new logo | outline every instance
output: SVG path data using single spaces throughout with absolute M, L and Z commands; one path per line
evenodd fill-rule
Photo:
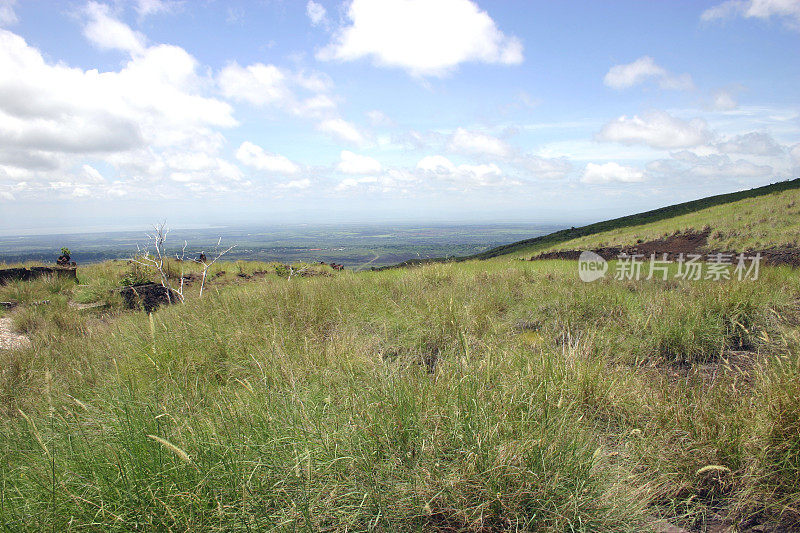
M 608 269 L 608 264 L 606 260 L 597 253 L 590 251 L 583 251 L 580 255 L 578 263 L 580 279 L 585 282 L 592 282 L 604 277 Z

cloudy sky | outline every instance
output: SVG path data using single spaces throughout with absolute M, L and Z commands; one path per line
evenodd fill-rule
M 192 1 L 142 0 L 72 1 L 0 0 L 0 229 L 123 228 L 167 218 L 174 225 L 231 223 L 454 220 L 580 223 L 800 176 L 800 0 L 642 1 L 334 0 Z

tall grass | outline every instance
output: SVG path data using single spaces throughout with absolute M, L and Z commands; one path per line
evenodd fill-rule
M 735 520 L 761 519 L 796 524 L 797 480 L 797 303 L 800 293 L 795 273 L 787 269 L 767 269 L 757 285 L 732 282 L 579 282 L 573 262 L 492 262 L 429 266 L 413 270 L 290 279 L 269 276 L 238 284 L 211 284 L 204 297 L 148 315 L 137 313 L 59 322 L 60 307 L 31 311 L 32 348 L 3 354 L 2 394 L 0 522 L 9 530 L 152 530 L 227 531 L 272 529 L 339 530 L 439 530 L 638 531 L 659 515 L 685 525 L 699 524 L 712 513 L 727 512 Z M 725 363 L 729 355 L 746 351 L 749 366 L 743 371 Z
M 592 249 L 607 246 L 625 246 L 666 237 L 677 232 L 693 231 L 697 232 L 709 229 L 708 246 L 709 250 L 724 250 L 742 252 L 748 250 L 760 250 L 783 246 L 800 247 L 800 189 L 792 189 L 755 198 L 750 198 L 703 209 L 687 214 L 631 227 L 621 227 L 570 240 L 553 245 L 537 246 L 516 249 L 512 252 L 518 256 L 549 249 L 558 250 Z

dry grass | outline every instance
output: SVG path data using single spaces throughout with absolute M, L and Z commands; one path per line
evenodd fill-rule
M 246 280 L 229 264 L 226 282 L 212 283 L 205 297 L 147 315 L 117 311 L 75 318 L 65 304 L 25 308 L 17 320 L 35 339 L 31 349 L 1 353 L 0 399 L 3 403 L 0 521 L 7 529 L 236 531 L 268 529 L 349 530 L 442 530 L 639 531 L 656 515 L 687 526 L 700 525 L 716 512 L 739 524 L 751 520 L 798 525 L 798 411 L 798 332 L 800 285 L 794 272 L 781 268 L 766 269 L 757 285 L 735 282 L 579 282 L 574 263 L 495 260 L 371 273 L 286 279 L 273 274 Z M 125 271 L 107 263 L 80 275 L 82 284 L 99 286 Z M 746 364 L 723 363 L 734 348 Z

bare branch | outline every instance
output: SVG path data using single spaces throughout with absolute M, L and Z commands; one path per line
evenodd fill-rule
M 137 252 L 131 260 L 133 262 L 152 269 L 156 270 L 160 277 L 162 286 L 167 290 L 167 299 L 171 303 L 173 293 L 178 295 L 179 301 L 184 302 L 183 291 L 183 276 L 181 276 L 181 285 L 180 290 L 174 290 L 171 285 L 165 266 L 166 253 L 165 244 L 169 230 L 166 226 L 165 221 L 153 226 L 154 230 L 153 234 L 145 234 L 148 238 L 148 245 L 143 248 L 137 244 Z M 151 245 L 154 249 L 154 253 L 152 256 L 149 249 Z
M 204 252 L 199 256 L 203 259 L 193 259 L 194 262 L 203 266 L 203 269 L 199 296 L 202 297 L 207 276 L 208 271 L 213 264 L 219 259 L 237 246 L 235 244 L 220 252 L 219 247 L 221 244 L 221 235 L 220 237 L 214 251 L 216 255 L 210 262 L 207 259 Z

